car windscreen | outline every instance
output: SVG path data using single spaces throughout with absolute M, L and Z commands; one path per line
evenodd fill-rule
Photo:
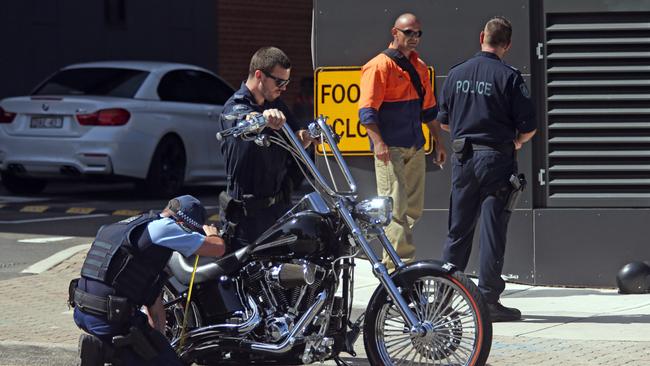
M 115 68 L 79 68 L 62 70 L 51 77 L 39 86 L 32 94 L 37 95 L 84 95 L 107 96 L 129 98 L 133 98 L 145 79 L 149 73 L 145 71 L 129 69 Z

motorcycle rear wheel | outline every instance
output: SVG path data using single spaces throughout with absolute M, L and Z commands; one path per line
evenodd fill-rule
M 423 336 L 410 334 L 408 327 L 398 310 L 397 306 L 390 300 L 385 289 L 381 287 L 376 290 L 367 308 L 364 329 L 364 342 L 368 358 L 372 365 L 383 365 L 387 366 L 401 364 L 417 365 L 484 366 L 487 360 L 492 343 L 492 328 L 487 309 L 475 284 L 462 273 L 447 274 L 430 268 L 415 269 L 408 277 L 400 279 L 400 273 L 392 278 L 400 287 L 407 303 L 420 322 L 426 323 L 428 329 L 434 329 Z

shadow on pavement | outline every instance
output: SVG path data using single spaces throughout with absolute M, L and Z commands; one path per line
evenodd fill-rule
M 528 323 L 538 323 L 542 324 L 549 323 L 586 323 L 609 324 L 650 324 L 650 315 L 642 314 L 644 315 L 637 315 L 633 314 L 629 315 L 607 315 L 597 316 L 581 317 L 561 316 L 526 314 L 523 314 L 523 322 Z

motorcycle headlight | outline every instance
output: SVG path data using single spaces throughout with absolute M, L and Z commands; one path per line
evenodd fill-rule
M 392 218 L 393 201 L 391 197 L 385 197 L 377 197 L 365 200 L 357 204 L 354 211 L 357 218 L 373 225 L 379 225 L 386 226 L 391 222 Z

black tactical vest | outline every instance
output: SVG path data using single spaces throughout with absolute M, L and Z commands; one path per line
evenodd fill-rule
M 82 277 L 98 281 L 112 288 L 117 296 L 122 296 L 127 298 L 136 305 L 150 305 L 159 294 L 165 279 L 165 274 L 163 270 L 172 253 L 171 249 L 153 244 L 146 228 L 149 223 L 160 218 L 159 214 L 143 214 L 126 219 L 113 224 L 103 226 L 99 231 L 88 253 L 81 270 Z

